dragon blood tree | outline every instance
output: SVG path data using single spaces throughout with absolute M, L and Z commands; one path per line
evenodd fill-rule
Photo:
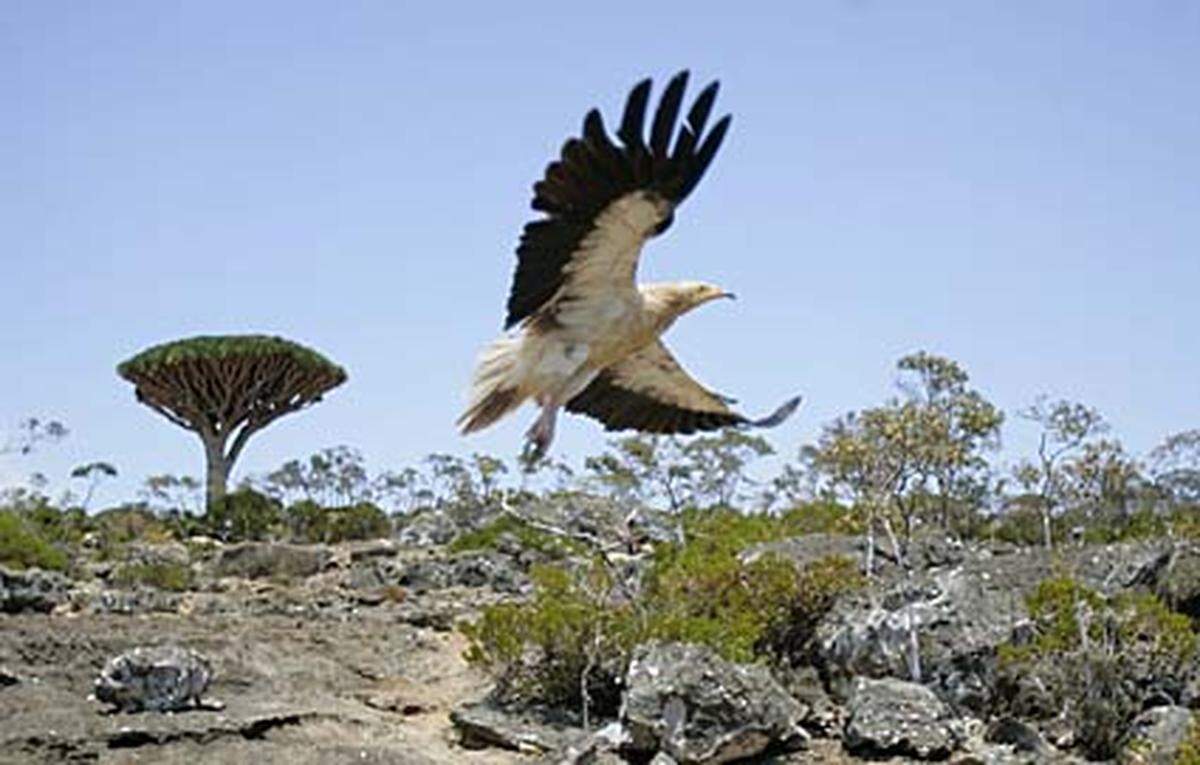
M 324 393 L 346 381 L 346 372 L 315 351 L 281 338 L 261 335 L 197 336 L 154 346 L 118 365 L 118 374 L 135 385 L 137 400 L 158 412 L 174 423 L 198 434 L 204 445 L 207 463 L 206 504 L 210 507 L 225 496 L 228 475 L 250 436 L 282 416 L 320 401 Z

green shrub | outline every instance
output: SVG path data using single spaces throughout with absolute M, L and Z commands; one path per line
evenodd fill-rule
M 862 514 L 835 502 L 827 501 L 815 501 L 797 505 L 778 515 L 779 529 L 787 537 L 819 533 L 858 535 L 864 532 L 865 526 Z
M 1090 544 L 1105 544 L 1121 542 L 1130 542 L 1167 537 L 1170 530 L 1171 520 L 1168 515 L 1149 509 L 1141 509 L 1118 518 L 1108 517 L 1093 519 L 1084 525 L 1083 541 Z
M 1026 601 L 1034 629 L 1032 639 L 1022 645 L 1007 645 L 1000 648 L 997 684 L 1001 712 L 1038 718 L 1063 714 L 1074 729 L 1079 747 L 1089 758 L 1110 759 L 1119 751 L 1133 717 L 1142 709 L 1150 693 L 1178 686 L 1196 649 L 1196 637 L 1186 616 L 1172 611 L 1150 594 L 1125 594 L 1107 599 L 1067 576 L 1059 576 L 1042 582 Z
M 754 662 L 769 632 L 777 632 L 783 628 L 799 595 L 799 575 L 792 564 L 775 556 L 764 556 L 749 564 L 740 563 L 737 556 L 694 543 L 685 546 L 673 555 L 659 559 L 648 573 L 644 598 L 647 613 L 646 636 L 660 640 L 698 643 L 710 646 L 725 658 L 737 662 Z
M 0 564 L 18 568 L 34 567 L 53 570 L 66 570 L 68 562 L 67 555 L 44 538 L 33 524 L 28 522 L 17 513 L 0 509 Z
M 113 583 L 125 587 L 131 587 L 137 585 L 146 585 L 160 589 L 179 592 L 190 589 L 193 577 L 190 568 L 183 564 L 167 562 L 147 562 L 121 565 L 112 576 Z
M 1200 505 L 1187 505 L 1176 508 L 1170 515 L 1169 524 L 1172 531 L 1178 537 L 1191 540 L 1200 540 Z
M 1044 544 L 1043 521 L 1041 511 L 1036 508 L 1024 506 L 1011 509 L 990 519 L 987 523 L 981 524 L 977 532 L 979 538 L 997 540 L 1020 546 L 1036 546 Z M 1061 535 L 1061 524 L 1052 524 L 1052 535 Z
M 530 603 L 489 606 L 476 623 L 462 626 L 470 642 L 466 658 L 496 674 L 502 693 L 552 704 L 581 703 L 585 686 L 597 711 L 613 712 L 619 699 L 619 686 L 633 646 L 651 639 L 705 644 L 731 661 L 794 660 L 807 650 L 814 626 L 839 595 L 862 584 L 854 563 L 844 558 L 823 559 L 798 572 L 793 564 L 772 554 L 744 563 L 738 555 L 749 545 L 779 537 L 780 518 L 741 515 L 726 511 L 687 514 L 684 545 L 661 545 L 641 579 L 641 587 L 619 586 L 614 572 L 598 559 L 584 564 L 534 567 L 535 592 Z
M 602 563 L 593 560 L 576 567 L 535 566 L 531 572 L 535 587 L 534 597 L 528 604 L 501 604 L 485 608 L 479 621 L 460 627 L 470 641 L 465 659 L 490 670 L 497 677 L 502 695 L 537 700 L 553 705 L 582 703 L 585 686 L 591 706 L 602 714 L 615 712 L 620 696 L 620 681 L 630 652 L 641 636 L 637 616 L 631 604 L 614 602 L 614 581 Z
M 1168 513 L 1144 508 L 1124 515 L 1096 514 L 1075 510 L 1055 515 L 1052 526 L 1052 538 L 1056 545 L 1080 542 L 1088 544 L 1108 544 L 1162 538 L 1173 532 L 1178 536 L 1188 536 L 1188 530 L 1196 524 L 1192 514 L 1173 512 Z M 999 540 L 1022 546 L 1042 546 L 1044 541 L 1041 511 L 1035 507 L 1021 506 L 979 524 L 972 534 L 973 538 Z
M 93 518 L 93 525 L 100 537 L 102 549 L 115 549 L 131 542 L 142 542 L 154 544 L 171 541 L 176 537 L 170 527 L 159 519 L 152 510 L 143 506 L 122 506 L 100 512 Z
M 250 488 L 242 488 L 211 504 L 203 517 L 203 524 L 209 534 L 228 542 L 247 541 L 259 541 L 268 538 L 278 527 L 282 518 L 282 511 L 279 502 Z
M 65 546 L 74 546 L 81 542 L 85 534 L 93 528 L 94 524 L 83 509 L 79 508 L 62 509 L 46 504 L 23 510 L 22 516 L 37 528 L 39 534 L 47 541 Z
M 288 507 L 286 514 L 288 527 L 293 541 L 313 543 L 336 543 L 346 541 L 372 539 L 390 536 L 392 528 L 391 523 L 386 513 L 375 505 L 367 502 L 341 507 L 326 507 L 310 500 L 302 500 Z
M 390 520 L 384 511 L 372 503 L 364 502 L 352 506 L 332 509 L 330 520 L 330 542 L 336 542 L 354 540 L 376 539 L 390 536 L 392 528 Z
M 830 556 L 811 563 L 799 572 L 795 596 L 790 605 L 788 619 L 771 624 L 760 649 L 769 652 L 778 662 L 794 666 L 812 663 L 815 658 L 813 640 L 817 626 L 839 598 L 864 587 L 867 581 L 859 570 L 856 562 L 845 556 Z
M 524 521 L 511 515 L 502 515 L 479 528 L 456 537 L 449 546 L 450 551 L 455 552 L 496 549 L 502 537 L 508 535 L 514 536 L 522 548 L 536 551 L 550 558 L 560 559 L 572 554 L 581 554 L 584 550 L 583 545 L 576 541 L 567 539 L 536 529 Z

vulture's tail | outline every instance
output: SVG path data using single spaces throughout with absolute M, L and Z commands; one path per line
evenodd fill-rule
M 521 405 L 526 397 L 521 391 L 517 371 L 522 342 L 522 338 L 505 336 L 498 339 L 486 348 L 479 357 L 472 381 L 468 408 L 460 417 L 457 423 L 462 433 L 467 434 L 487 427 Z

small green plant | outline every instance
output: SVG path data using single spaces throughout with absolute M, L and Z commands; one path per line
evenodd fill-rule
M 369 501 L 343 507 L 326 507 L 310 500 L 302 500 L 288 507 L 286 517 L 291 537 L 294 541 L 312 543 L 336 543 L 345 541 L 375 539 L 388 536 L 391 532 L 391 523 L 385 512 Z
M 186 565 L 168 562 L 150 562 L 144 563 L 125 564 L 117 569 L 112 576 L 113 584 L 124 587 L 131 587 L 137 585 L 145 585 L 165 590 L 179 592 L 188 590 L 192 583 L 192 572 Z
M 521 519 L 510 515 L 502 515 L 481 527 L 456 537 L 449 546 L 450 551 L 457 552 L 496 549 L 502 537 L 509 535 L 515 538 L 522 548 L 536 551 L 551 559 L 560 559 L 572 554 L 580 554 L 585 551 L 581 543 L 536 529 Z
M 66 570 L 68 563 L 67 555 L 47 541 L 38 531 L 35 525 L 31 524 L 17 513 L 10 511 L 0 511 L 0 564 L 20 569 L 34 567 L 53 570 Z
M 208 507 L 203 518 L 204 525 L 210 534 L 225 541 L 254 541 L 266 539 L 279 525 L 282 518 L 282 511 L 278 502 L 261 493 L 249 488 L 243 488 L 212 502 Z
M 867 581 L 859 570 L 856 562 L 845 556 L 829 556 L 809 564 L 799 572 L 796 598 L 791 602 L 789 618 L 772 626 L 766 637 L 765 649 L 778 661 L 795 666 L 813 661 L 813 637 L 818 624 L 840 598 L 864 587 Z
M 79 544 L 84 536 L 92 527 L 92 522 L 82 508 L 61 509 L 49 504 L 39 504 L 21 511 L 21 515 L 34 526 L 41 537 L 54 544 L 68 547 Z
M 656 561 L 647 578 L 645 598 L 647 637 L 667 641 L 698 643 L 710 646 L 725 658 L 737 662 L 753 662 L 768 633 L 783 629 L 800 594 L 798 573 L 791 563 L 771 554 L 748 564 L 742 563 L 736 554 L 694 543 Z
M 685 514 L 686 543 L 660 546 L 638 587 L 618 583 L 617 575 L 602 558 L 588 559 L 586 563 L 534 567 L 535 592 L 530 603 L 488 606 L 478 621 L 462 628 L 470 641 L 466 659 L 493 672 L 503 693 L 553 704 L 577 704 L 587 698 L 597 711 L 614 711 L 619 698 L 619 682 L 634 646 L 651 639 L 705 644 L 732 662 L 795 660 L 807 650 L 814 626 L 840 595 L 862 584 L 854 562 L 841 558 L 822 559 L 798 571 L 793 563 L 768 553 L 747 561 L 740 555 L 749 545 L 779 537 L 780 519 L 767 516 L 745 516 L 728 510 Z
M 502 694 L 554 704 L 580 704 L 585 698 L 600 713 L 614 713 L 620 697 L 619 682 L 630 652 L 641 632 L 632 604 L 613 602 L 613 578 L 600 561 L 592 560 L 577 567 L 535 566 L 531 571 L 536 593 L 529 604 L 501 604 L 485 608 L 479 621 L 459 627 L 470 641 L 465 657 L 470 662 L 485 667 L 497 676 Z
M 171 541 L 175 538 L 171 528 L 157 517 L 153 511 L 146 507 L 137 505 L 112 508 L 99 513 L 94 517 L 93 524 L 100 537 L 102 546 L 115 549 L 132 542 L 138 542 L 155 544 Z
M 1089 758 L 1110 759 L 1121 749 L 1131 720 L 1143 707 L 1151 688 L 1170 688 L 1184 676 L 1183 669 L 1196 652 L 1196 636 L 1187 617 L 1173 611 L 1151 594 L 1125 594 L 1107 599 L 1068 576 L 1061 575 L 1041 582 L 1026 602 L 1035 629 L 1032 639 L 1021 645 L 1003 645 L 999 651 L 998 688 L 1002 710 L 1022 716 L 1043 717 L 1063 713 L 1074 728 L 1079 747 Z

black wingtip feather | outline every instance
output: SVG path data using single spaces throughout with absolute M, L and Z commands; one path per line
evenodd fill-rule
M 720 146 L 731 124 L 732 116 L 726 115 L 716 123 L 713 129 L 703 141 L 688 169 L 689 173 L 680 194 L 680 199 L 686 198 L 700 181 Z
M 650 94 L 652 82 L 650 78 L 646 78 L 637 84 L 630 93 L 627 100 L 618 135 L 627 146 L 641 146 L 645 115 Z
M 677 74 L 668 84 L 663 94 L 651 128 L 650 150 L 655 159 L 661 162 L 667 158 L 670 147 L 670 140 L 675 127 L 688 79 L 688 71 L 684 70 Z
M 798 408 L 802 401 L 801 395 L 790 399 L 783 404 L 772 413 L 766 417 L 746 423 L 750 426 L 758 428 L 770 428 L 778 426 L 788 419 Z
M 687 118 L 687 122 L 692 131 L 696 135 L 702 134 L 719 90 L 719 81 L 713 81 L 701 91 L 689 112 Z

